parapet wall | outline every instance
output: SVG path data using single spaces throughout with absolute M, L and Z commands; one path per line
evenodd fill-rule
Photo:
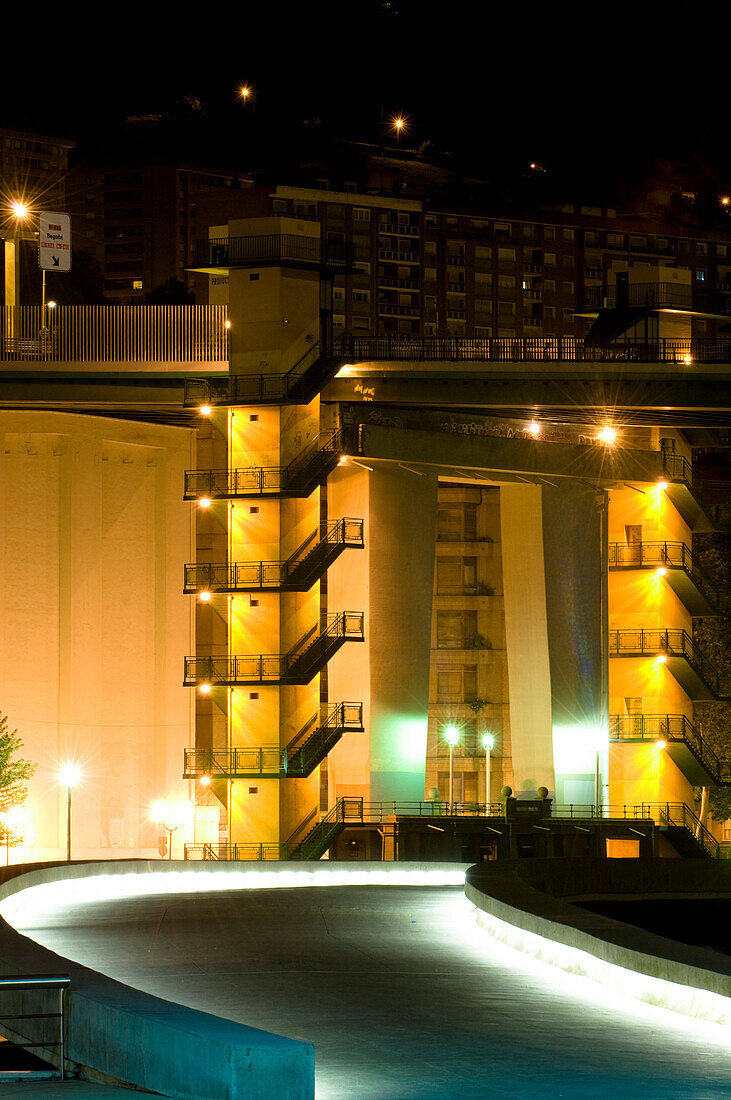
M 569 973 L 583 974 L 615 990 L 674 1011 L 715 1023 L 731 1024 L 731 959 L 704 949 L 685 945 L 579 908 L 566 900 L 710 896 L 731 898 L 731 868 L 708 860 L 551 860 L 500 861 L 476 866 L 467 871 L 465 893 L 479 911 L 478 922 L 497 939 Z

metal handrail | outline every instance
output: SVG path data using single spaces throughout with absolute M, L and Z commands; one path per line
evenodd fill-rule
M 90 363 L 130 364 L 153 363 L 227 363 L 229 356 L 227 317 L 228 307 L 223 305 L 176 305 L 82 306 L 60 305 L 43 313 L 41 306 L 0 306 L 0 362 Z
M 287 746 L 217 748 L 184 750 L 184 777 L 205 775 L 224 778 L 240 775 L 263 774 L 269 773 L 283 778 L 296 770 L 296 758 L 302 756 L 302 766 L 306 766 L 305 749 L 309 760 L 317 756 L 339 732 L 363 729 L 362 715 L 363 703 L 347 701 L 334 704 L 328 711 L 318 726 L 311 731 L 319 716 L 315 714 Z
M 329 547 L 337 546 L 361 548 L 363 544 L 363 520 L 345 517 L 328 524 L 323 536 L 312 545 L 316 537 L 316 532 L 289 558 L 284 561 L 274 561 L 215 563 L 189 563 L 184 566 L 184 592 L 189 594 L 201 591 L 221 592 L 244 591 L 251 589 L 279 588 L 287 584 L 292 574 L 302 566 L 307 559 Z
M 702 652 L 687 631 L 679 629 L 638 629 L 634 630 L 613 630 L 609 632 L 609 657 L 655 656 L 664 655 L 682 657 L 694 669 L 716 696 L 720 698 L 720 674 L 713 664 Z
M 58 1012 L 0 1014 L 0 1021 L 22 1020 L 59 1019 L 59 1038 L 55 1041 L 33 1042 L 24 1041 L 20 1042 L 5 1040 L 3 1045 L 11 1048 L 32 1049 L 39 1048 L 44 1050 L 58 1048 L 60 1056 L 60 1078 L 65 1080 L 65 1054 L 66 1036 L 65 1003 L 64 992 L 70 985 L 70 977 L 66 975 L 26 975 L 0 978 L 0 992 L 8 990 L 45 989 L 58 990 Z
M 202 469 L 185 471 L 184 499 L 193 499 L 205 495 L 222 499 L 243 496 L 305 491 L 313 470 L 318 471 L 324 458 L 334 459 L 342 452 L 342 432 L 339 430 L 331 433 L 319 433 L 300 455 L 286 466 Z M 318 445 L 321 435 L 323 441 Z
M 622 543 L 609 543 L 608 568 L 647 568 L 659 566 L 682 569 L 698 588 L 710 604 L 719 609 L 728 608 L 728 593 L 725 597 L 711 581 L 705 571 L 694 561 L 692 552 L 684 542 L 641 542 L 632 544 Z
M 729 312 L 728 300 L 723 294 L 689 284 L 681 284 L 673 282 L 633 283 L 627 286 L 625 300 L 628 308 L 654 308 L 673 307 L 690 310 L 721 313 L 725 314 Z M 615 286 L 604 285 L 599 287 L 584 287 L 583 304 L 584 308 L 615 308 L 622 299 L 622 292 Z
M 688 830 L 709 854 L 714 858 L 718 858 L 720 854 L 720 845 L 692 810 L 684 803 L 666 803 L 648 804 L 652 809 L 657 805 L 661 826 L 666 827 L 682 827 Z
M 316 628 L 312 630 L 286 654 L 273 654 L 230 655 L 218 657 L 187 656 L 184 660 L 184 686 L 194 686 L 205 683 L 222 685 L 255 682 L 279 682 L 294 674 L 297 666 L 311 649 L 327 640 L 364 640 L 364 612 L 342 611 L 327 616 L 325 628 L 315 633 L 313 640 L 309 640 Z M 320 659 L 322 654 L 313 657 L 312 664 Z

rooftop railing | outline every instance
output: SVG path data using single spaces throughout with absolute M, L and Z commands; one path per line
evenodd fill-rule
M 46 309 L 45 324 L 40 306 L 0 306 L 0 363 L 56 363 L 125 365 L 149 363 L 202 364 L 215 363 L 226 364 L 228 359 L 227 307 L 222 305 L 145 305 L 101 306 L 60 306 Z
M 667 282 L 656 283 L 631 283 L 626 288 L 626 294 L 618 292 L 616 286 L 586 287 L 583 293 L 583 308 L 603 308 L 614 309 L 622 305 L 632 308 L 660 309 L 668 308 L 699 312 L 705 312 L 725 314 L 729 312 L 729 296 L 696 285 Z
M 206 239 L 196 241 L 194 268 L 227 268 L 241 266 L 291 265 L 315 269 L 325 269 L 353 271 L 354 248 L 351 243 L 323 240 L 319 237 L 305 237 L 294 234 L 264 234 L 259 235 Z

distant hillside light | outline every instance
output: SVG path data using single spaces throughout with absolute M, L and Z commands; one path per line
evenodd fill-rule
M 721 199 L 721 204 L 728 207 L 731 200 L 728 196 L 723 196 Z
M 251 94 L 251 88 L 246 85 L 242 85 L 239 90 L 239 94 L 242 100 L 246 101 L 250 98 Z

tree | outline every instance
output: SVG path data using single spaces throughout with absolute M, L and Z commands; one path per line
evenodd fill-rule
M 163 284 L 159 285 L 144 295 L 144 304 L 175 305 L 190 305 L 195 304 L 195 295 L 182 280 L 172 277 Z
M 16 730 L 10 731 L 7 716 L 0 714 L 0 812 L 20 805 L 27 797 L 26 781 L 30 779 L 36 770 L 36 764 L 21 758 L 14 758 L 23 747 L 23 743 Z

